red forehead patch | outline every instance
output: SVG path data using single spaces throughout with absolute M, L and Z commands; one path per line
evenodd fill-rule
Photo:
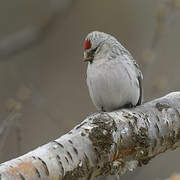
M 85 40 L 84 45 L 84 50 L 86 50 L 91 48 L 91 41 L 89 40 Z

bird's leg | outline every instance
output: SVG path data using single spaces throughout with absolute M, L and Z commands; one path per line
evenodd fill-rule
M 103 106 L 102 105 L 101 110 L 102 112 L 106 112 Z

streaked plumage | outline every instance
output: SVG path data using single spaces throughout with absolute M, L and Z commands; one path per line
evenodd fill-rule
M 87 74 L 87 83 L 89 90 L 90 95 L 93 102 L 97 109 L 101 111 L 112 111 L 120 108 L 127 107 L 135 106 L 141 104 L 142 100 L 142 83 L 141 85 L 142 78 L 142 74 L 136 62 L 128 51 L 112 36 L 108 34 L 101 32 L 95 31 L 88 34 L 85 40 L 84 53 L 84 58 L 88 61 Z

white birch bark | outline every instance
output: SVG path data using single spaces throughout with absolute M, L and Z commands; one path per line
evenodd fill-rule
M 128 170 L 132 170 L 139 166 L 146 164 L 154 157 L 160 153 L 164 152 L 169 149 L 172 150 L 180 146 L 180 92 L 173 92 L 163 97 L 144 104 L 132 109 L 122 109 L 116 112 L 104 113 L 97 113 L 88 117 L 80 124 L 75 127 L 69 132 L 63 136 L 22 156 L 4 163 L 0 165 L 0 180 L 47 180 L 75 180 L 80 179 L 87 180 L 100 175 L 120 175 L 124 173 Z

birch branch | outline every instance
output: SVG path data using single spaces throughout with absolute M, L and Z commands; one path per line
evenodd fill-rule
M 180 146 L 180 92 L 173 92 L 163 97 L 144 104 L 135 108 L 129 109 L 122 109 L 116 112 L 104 113 L 97 113 L 88 117 L 80 124 L 75 127 L 69 132 L 63 136 L 22 156 L 4 163 L 0 165 L 0 180 L 29 180 L 44 179 L 52 180 L 56 179 L 61 180 L 75 180 L 79 179 L 84 180 L 101 175 L 120 175 L 124 173 L 128 170 L 132 170 L 139 166 L 145 165 L 155 156 L 170 149 L 172 150 Z

